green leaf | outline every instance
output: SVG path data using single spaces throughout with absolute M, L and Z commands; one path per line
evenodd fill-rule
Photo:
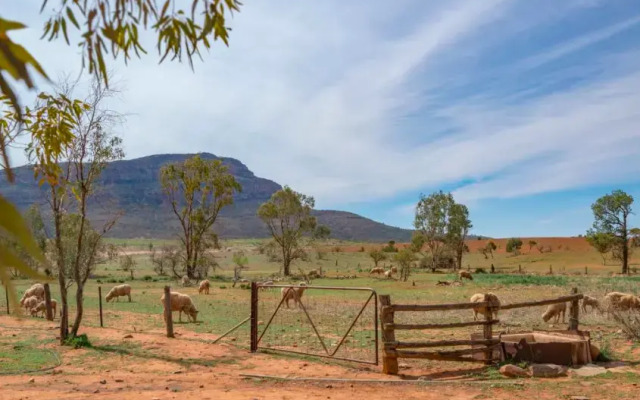
M 77 29 L 80 29 L 80 27 L 70 7 L 67 7 L 66 9 L 66 13 L 69 19 L 74 25 Z
M 0 226 L 4 231 L 15 239 L 18 245 L 22 248 L 32 257 L 38 261 L 43 263 L 45 262 L 45 258 L 31 234 L 21 215 L 15 206 L 6 200 L 4 197 L 0 196 Z M 0 251 L 4 248 L 0 247 Z

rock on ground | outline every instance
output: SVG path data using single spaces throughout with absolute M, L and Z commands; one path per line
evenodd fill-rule
M 568 367 L 554 364 L 532 364 L 529 368 L 530 376 L 537 377 L 558 377 L 567 375 Z
M 607 373 L 607 369 L 603 367 L 596 365 L 592 364 L 588 364 L 578 368 L 572 370 L 572 375 L 583 377 L 588 377 L 595 376 Z

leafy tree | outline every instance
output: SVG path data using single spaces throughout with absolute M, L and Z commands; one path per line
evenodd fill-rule
M 281 253 L 283 265 L 283 272 L 285 276 L 290 275 L 290 265 L 294 260 L 307 257 L 303 247 L 303 239 L 304 235 L 312 233 L 316 226 L 316 219 L 310 214 L 315 204 L 314 198 L 294 191 L 286 186 L 272 195 L 270 199 L 259 207 L 257 214 L 265 223 Z
M 529 247 L 529 251 L 531 251 L 533 247 L 535 247 L 537 244 L 538 243 L 534 240 L 529 240 L 528 243 Z
M 107 244 L 105 247 L 106 254 L 109 261 L 113 261 L 114 260 L 119 256 L 120 250 L 119 246 L 114 244 Z
M 411 271 L 410 269 L 413 262 L 416 261 L 416 257 L 412 251 L 408 248 L 404 248 L 397 253 L 394 257 L 395 261 L 399 264 L 400 268 L 400 279 L 405 282 L 407 281 Z
M 134 273 L 137 267 L 137 263 L 131 254 L 124 254 L 120 257 L 119 264 L 120 262 L 120 267 L 123 271 L 131 273 L 130 274 L 131 280 L 134 280 Z
M 507 241 L 506 248 L 507 252 L 513 253 L 515 255 L 519 254 L 519 252 L 523 244 L 522 240 L 518 238 L 512 238 Z
M 45 25 L 43 37 L 51 41 L 62 37 L 70 44 L 68 28 L 79 30 L 82 65 L 88 65 L 89 73 L 97 73 L 108 86 L 106 58 L 110 47 L 113 58 L 123 57 L 126 62 L 134 55 L 147 54 L 139 39 L 138 31 L 152 29 L 161 62 L 167 58 L 180 61 L 185 57 L 191 66 L 193 55 L 200 55 L 200 50 L 210 48 L 212 42 L 219 39 L 228 45 L 228 29 L 224 18 L 240 8 L 239 0 L 213 0 L 205 2 L 192 0 L 191 7 L 175 0 L 165 0 L 159 8 L 154 0 L 100 0 L 89 3 L 81 1 L 58 0 L 59 7 Z M 81 102 L 43 94 L 38 97 L 53 108 L 43 107 L 34 115 L 21 108 L 19 98 L 7 79 L 7 74 L 15 81 L 31 89 L 35 87 L 32 71 L 47 79 L 47 74 L 37 60 L 21 45 L 12 41 L 9 33 L 27 27 L 20 22 L 0 18 L 0 46 L 3 56 L 0 65 L 0 101 L 9 109 L 0 120 L 0 167 L 6 175 L 8 182 L 13 183 L 14 177 L 9 160 L 7 148 L 19 135 L 25 125 L 40 121 L 48 121 L 47 129 L 29 130 L 32 136 L 30 142 L 37 143 L 36 154 L 43 175 L 57 189 L 55 172 L 60 156 L 73 138 L 73 120 L 86 105 Z M 40 264 L 46 262 L 43 252 L 39 250 L 18 210 L 0 195 L 0 213 L 3 217 L 0 232 L 0 237 L 14 242 L 33 259 Z M 0 243 L 0 280 L 6 285 L 11 301 L 15 304 L 17 300 L 15 290 L 7 274 L 7 267 L 15 268 L 33 279 L 46 279 L 20 260 L 12 250 Z M 48 0 L 42 0 L 41 12 L 45 10 Z M 59 228 L 60 224 L 54 215 L 54 226 Z M 68 321 L 63 319 L 61 326 L 61 332 Z M 55 240 L 59 246 L 59 236 Z
M 376 268 L 378 265 L 380 261 L 384 261 L 387 257 L 385 253 L 381 250 L 377 249 L 372 249 L 369 253 L 369 255 L 372 259 Z
M 489 241 L 484 248 L 485 254 L 485 256 L 487 259 L 486 255 L 487 253 L 490 254 L 492 259 L 494 258 L 493 253 L 497 248 L 497 246 L 493 241 Z
M 472 226 L 468 216 L 468 209 L 463 205 L 455 203 L 452 194 L 439 191 L 427 196 L 422 195 L 416 207 L 414 225 L 417 235 L 421 235 L 432 257 L 432 268 L 437 267 L 445 257 L 445 253 L 454 252 L 458 268 L 461 266 L 465 240 L 469 230 Z
M 586 235 L 586 239 L 589 244 L 596 249 L 601 256 L 603 265 L 606 265 L 606 256 L 612 249 L 615 241 L 615 237 L 609 233 L 602 232 L 588 231 Z
M 464 253 L 469 251 L 465 243 L 469 231 L 472 226 L 468 216 L 468 209 L 465 205 L 454 203 L 450 208 L 446 240 L 447 244 L 455 254 L 458 269 L 462 269 L 462 258 Z
M 331 232 L 330 228 L 324 225 L 317 225 L 313 233 L 313 238 L 315 239 L 322 240 L 326 240 L 330 237 L 331 233 Z
M 150 254 L 150 259 L 153 265 L 154 272 L 161 276 L 167 275 L 167 271 L 172 271 L 175 276 L 179 275 L 178 270 L 182 257 L 178 248 L 173 246 L 168 246 L 166 245 L 162 247 L 159 256 L 154 248 Z
M 425 243 L 425 236 L 421 234 L 418 232 L 413 232 L 411 240 L 410 249 L 415 253 L 421 253 Z
M 633 228 L 629 230 L 629 233 L 631 237 L 631 239 L 630 243 L 631 247 L 640 247 L 640 228 Z
M 383 252 L 389 253 L 393 253 L 398 252 L 398 250 L 395 246 L 395 242 L 394 240 L 390 240 L 382 249 Z
M 181 227 L 180 237 L 184 252 L 184 258 L 187 276 L 191 279 L 195 279 L 199 258 L 205 254 L 208 248 L 213 247 L 210 231 L 222 208 L 233 203 L 233 195 L 237 192 L 241 191 L 241 187 L 233 175 L 228 172 L 228 168 L 219 160 L 204 160 L 197 155 L 180 163 L 169 164 L 161 168 L 160 175 L 162 190 L 169 201 L 173 212 L 178 219 Z
M 588 232 L 588 235 L 599 233 L 609 234 L 614 238 L 612 251 L 618 254 L 622 264 L 622 273 L 626 275 L 629 271 L 628 267 L 629 251 L 629 233 L 628 218 L 632 211 L 633 197 L 620 190 L 614 190 L 613 192 L 598 199 L 592 206 L 594 217 L 593 229 Z

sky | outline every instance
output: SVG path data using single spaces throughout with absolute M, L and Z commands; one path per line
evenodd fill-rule
M 418 196 L 440 190 L 451 191 L 458 202 L 468 205 L 474 233 L 493 237 L 528 236 L 570 236 L 582 234 L 592 225 L 591 203 L 613 189 L 623 189 L 640 201 L 640 10 L 637 0 L 401 0 L 245 1 L 240 13 L 233 15 L 229 48 L 219 43 L 190 69 L 187 64 L 165 62 L 159 66 L 152 39 L 145 42 L 149 55 L 125 65 L 118 61 L 109 63 L 121 92 L 113 107 L 128 115 L 125 123 L 117 127 L 129 159 L 152 154 L 208 152 L 241 160 L 256 174 L 315 197 L 317 208 L 348 210 L 394 226 L 411 228 Z M 11 36 L 34 54 L 51 77 L 77 76 L 82 69 L 76 46 L 39 40 L 44 22 L 37 0 L 14 0 L 3 6 L 3 17 L 23 21 L 30 27 Z M 21 151 L 12 152 L 12 163 L 18 166 L 26 161 Z M 57 1 L 50 1 L 42 14 L 51 14 Z M 50 84 L 40 80 L 37 90 L 47 90 Z M 20 91 L 25 103 L 35 93 Z M 633 215 L 631 224 L 640 225 L 640 219 Z

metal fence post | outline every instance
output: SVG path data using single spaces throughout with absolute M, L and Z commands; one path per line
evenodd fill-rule
M 101 286 L 98 287 L 99 299 L 99 312 L 100 322 L 100 326 L 103 327 L 103 314 L 102 299 L 102 295 Z
M 256 282 L 251 282 L 251 305 L 250 328 L 250 350 L 253 354 L 257 351 L 258 345 L 258 286 Z

